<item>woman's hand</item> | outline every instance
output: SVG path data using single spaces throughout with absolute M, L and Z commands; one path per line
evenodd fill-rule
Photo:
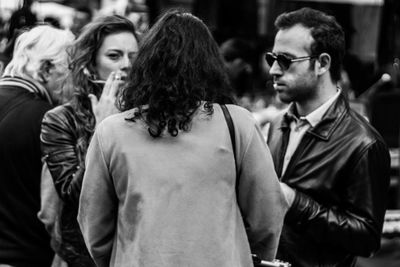
M 96 125 L 98 125 L 102 120 L 111 115 L 119 112 L 116 106 L 116 98 L 118 91 L 120 87 L 123 82 L 121 79 L 121 72 L 112 72 L 109 76 L 105 84 L 101 95 L 99 99 L 93 94 L 88 94 L 91 101 L 92 107 L 93 112 L 96 120 Z

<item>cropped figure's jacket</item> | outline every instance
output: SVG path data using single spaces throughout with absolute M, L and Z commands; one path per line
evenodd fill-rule
M 56 107 L 45 114 L 42 124 L 41 140 L 42 152 L 51 174 L 55 185 L 56 190 L 63 202 L 60 222 L 62 242 L 60 247 L 57 252 L 67 263 L 73 266 L 94 266 L 85 245 L 77 220 L 77 213 L 82 181 L 85 169 L 85 165 L 84 161 L 88 142 L 78 129 L 80 122 L 77 121 L 74 110 L 71 105 L 67 104 Z

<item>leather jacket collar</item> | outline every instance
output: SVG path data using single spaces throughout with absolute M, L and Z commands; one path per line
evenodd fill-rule
M 320 122 L 314 127 L 312 127 L 307 131 L 311 134 L 323 140 L 329 140 L 336 127 L 339 125 L 344 115 L 349 108 L 348 104 L 345 99 L 342 93 L 338 98 L 327 111 Z M 290 124 L 293 119 L 295 112 L 295 107 L 293 103 L 291 103 L 287 111 L 284 115 L 281 124 L 279 128 L 283 130 L 287 128 L 290 128 Z

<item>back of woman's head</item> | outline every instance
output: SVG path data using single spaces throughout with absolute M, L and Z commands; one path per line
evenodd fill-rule
M 30 30 L 23 33 L 18 37 L 15 44 L 13 58 L 7 66 L 4 72 L 4 75 L 18 76 L 32 79 L 40 81 L 40 72 L 43 65 L 57 67 L 67 65 L 67 57 L 66 48 L 71 44 L 74 39 L 74 37 L 72 33 L 66 30 L 57 29 L 48 25 L 41 25 L 35 27 Z
M 212 114 L 212 102 L 225 102 L 228 98 L 229 83 L 226 72 L 218 47 L 206 25 L 199 19 L 191 14 L 175 10 L 171 10 L 163 15 L 143 38 L 140 48 L 130 74 L 128 82 L 120 97 L 120 108 L 124 111 L 138 106 L 136 117 L 142 117 L 148 125 L 150 134 L 155 137 L 160 136 L 165 129 L 173 136 L 177 135 L 180 130 L 188 131 L 192 115 L 200 105 L 202 101 L 206 101 L 205 107 L 208 113 Z

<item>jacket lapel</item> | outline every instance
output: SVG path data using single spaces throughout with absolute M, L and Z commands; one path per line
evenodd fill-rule
M 320 122 L 314 127 L 309 129 L 302 138 L 289 163 L 284 174 L 282 176 L 282 171 L 284 159 L 288 143 L 290 132 L 290 114 L 284 113 L 280 129 L 282 138 L 281 151 L 279 151 L 277 170 L 278 177 L 283 181 L 290 177 L 298 162 L 307 149 L 308 146 L 312 145 L 312 140 L 318 139 L 328 141 L 346 113 L 344 112 L 348 109 L 348 105 L 342 93 L 339 97 L 327 111 Z

